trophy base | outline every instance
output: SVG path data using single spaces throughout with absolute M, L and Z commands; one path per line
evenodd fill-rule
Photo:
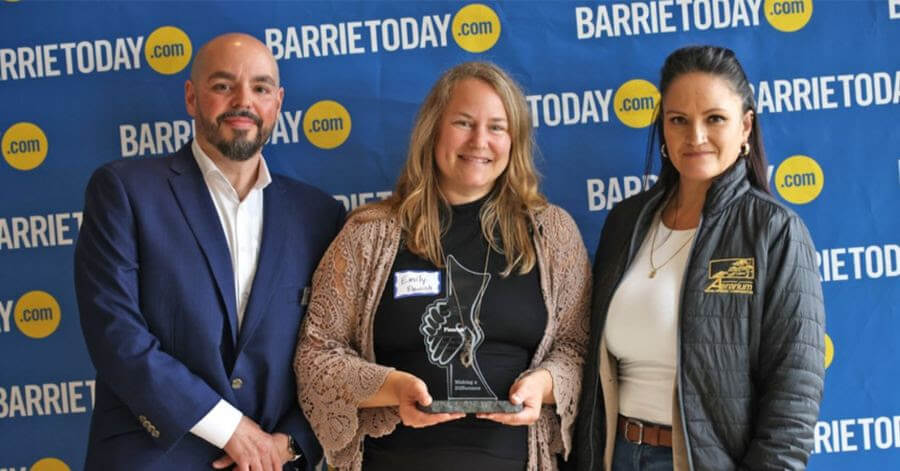
M 517 413 L 524 409 L 521 404 L 515 405 L 508 401 L 477 399 L 472 400 L 453 400 L 433 401 L 428 407 L 417 403 L 417 408 L 422 411 L 428 413 L 457 413 L 461 412 L 469 414 L 478 413 Z

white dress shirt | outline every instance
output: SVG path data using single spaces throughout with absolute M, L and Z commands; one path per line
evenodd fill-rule
M 193 155 L 200 169 L 219 217 L 228 244 L 234 275 L 235 296 L 239 329 L 242 323 L 257 266 L 263 226 L 263 189 L 270 184 L 272 180 L 264 159 L 260 157 L 257 180 L 242 201 L 228 179 L 194 140 L 192 144 Z M 189 431 L 219 448 L 223 448 L 236 429 L 243 414 L 226 400 L 222 399 Z

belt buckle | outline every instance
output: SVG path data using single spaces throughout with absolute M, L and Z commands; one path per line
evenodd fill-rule
M 643 439 L 644 425 L 641 421 L 634 419 L 630 418 L 626 418 L 625 423 L 625 436 L 626 440 L 630 441 L 635 444 L 639 445 L 643 444 Z M 636 442 L 632 441 L 628 438 L 628 430 L 631 425 L 638 426 L 639 436 Z

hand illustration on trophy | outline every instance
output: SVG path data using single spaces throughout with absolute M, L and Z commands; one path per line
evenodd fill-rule
M 423 411 L 436 413 L 447 412 L 517 412 L 522 409 L 522 405 L 514 405 L 507 401 L 499 401 L 480 370 L 476 353 L 484 338 L 484 332 L 480 324 L 480 313 L 483 296 L 491 278 L 490 273 L 478 273 L 466 268 L 451 255 L 446 258 L 446 296 L 437 299 L 426 307 L 419 330 L 423 335 L 427 357 L 429 362 L 446 370 L 447 384 L 447 400 L 433 401 L 430 406 L 419 406 Z

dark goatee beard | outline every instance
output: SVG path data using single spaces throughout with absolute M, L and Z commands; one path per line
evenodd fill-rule
M 200 116 L 196 120 L 199 125 L 199 130 L 224 156 L 230 160 L 239 162 L 246 161 L 258 153 L 267 141 L 273 130 L 274 124 L 267 128 L 262 126 L 262 121 L 257 115 L 245 110 L 239 111 L 230 111 L 217 116 L 215 124 Z M 257 133 L 255 139 L 248 139 L 249 130 L 236 130 L 234 139 L 228 140 L 220 135 L 219 131 L 223 121 L 231 117 L 245 117 L 253 120 L 257 127 Z

